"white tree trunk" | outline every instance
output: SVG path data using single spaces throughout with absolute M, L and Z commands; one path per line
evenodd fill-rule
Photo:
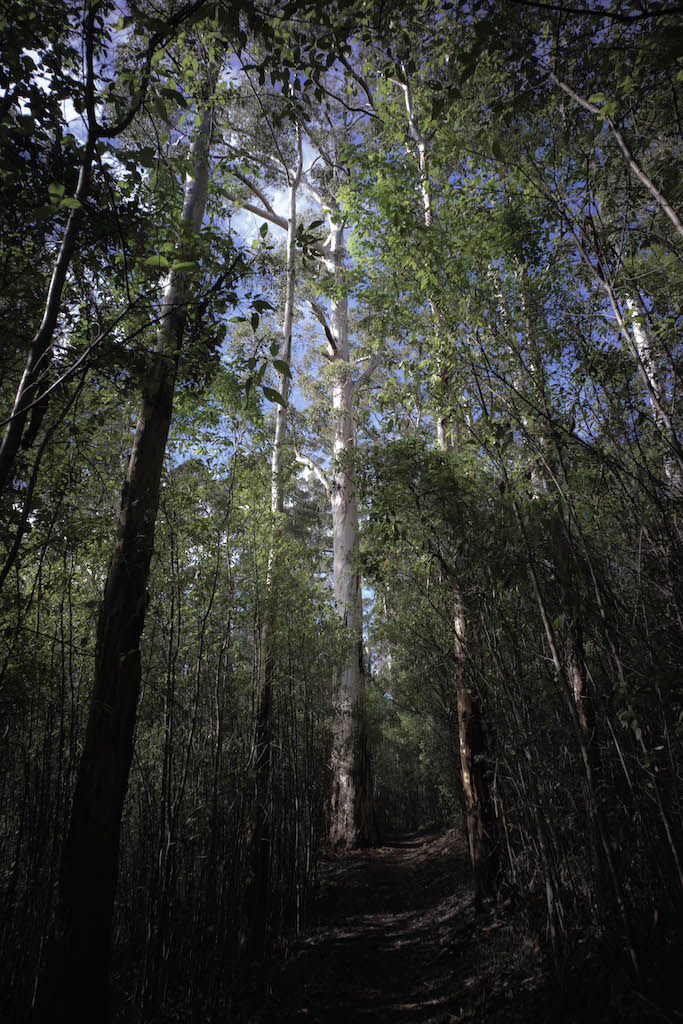
M 645 311 L 639 299 L 629 295 L 624 301 L 631 316 L 631 326 L 637 354 L 650 387 L 648 391 L 649 400 L 658 426 L 664 434 L 668 434 L 666 418 L 661 414 L 665 404 L 664 389 L 655 354 L 653 340 L 646 319 Z M 683 472 L 678 462 L 669 453 L 664 460 L 664 471 L 669 489 L 672 493 L 679 494 L 683 493 Z
M 335 608 L 345 628 L 347 640 L 342 662 L 335 670 L 333 682 L 334 715 L 332 757 L 333 785 L 331 808 L 330 840 L 333 845 L 346 847 L 373 841 L 376 837 L 369 788 L 363 724 L 364 681 L 361 583 L 357 563 L 359 540 L 358 526 L 359 522 L 358 501 L 352 463 L 354 440 L 354 385 L 349 371 L 348 298 L 338 292 L 331 301 L 330 326 L 335 348 L 334 360 L 338 370 L 333 389 L 334 439 L 333 444 L 333 475 L 330 492 L 333 521 L 333 563 Z M 326 267 L 339 283 L 343 267 L 344 228 L 342 224 L 330 222 L 330 241 Z

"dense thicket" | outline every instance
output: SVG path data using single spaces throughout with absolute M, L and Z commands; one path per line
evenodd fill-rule
M 5 979 L 0 1010 L 15 1019 L 54 996 L 60 970 L 92 936 L 98 967 L 83 991 L 107 1012 L 107 972 L 121 1019 L 161 1019 L 162 1014 L 229 1011 L 240 989 L 242 965 L 304 919 L 324 847 L 372 841 L 381 830 L 462 822 L 469 840 L 477 902 L 512 897 L 560 970 L 582 945 L 611 945 L 639 985 L 654 984 L 674 943 L 683 890 L 680 797 L 683 459 L 680 404 L 683 268 L 680 16 L 661 5 L 606 4 L 591 12 L 537 4 L 422 2 L 394 11 L 381 4 L 181 4 L 45 3 L 29 10 L 20 0 L 3 5 L 0 75 L 0 368 L 0 714 L 0 938 Z M 84 874 L 103 902 L 98 927 Z

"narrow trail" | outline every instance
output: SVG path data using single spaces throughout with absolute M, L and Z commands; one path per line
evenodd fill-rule
M 249 1010 L 238 1018 L 248 1024 L 351 1024 L 371 1020 L 377 1024 L 573 1024 L 637 1024 L 683 1021 L 678 1013 L 671 1014 L 633 991 L 625 991 L 608 964 L 597 964 L 587 971 L 578 966 L 561 991 L 536 941 L 507 906 L 475 915 L 466 841 L 456 833 L 417 833 L 386 838 L 382 847 L 329 857 L 323 864 L 320 893 L 309 929 L 280 956 L 260 966 L 250 982 Z
M 539 984 L 539 950 L 508 923 L 483 915 L 475 916 L 468 856 L 464 841 L 453 833 L 442 835 L 416 833 L 387 839 L 384 846 L 328 859 L 323 868 L 322 891 L 311 930 L 291 947 L 287 958 L 269 979 L 267 1001 L 258 1014 L 251 1017 L 251 1024 L 298 1021 L 352 1024 L 356 1021 L 395 1022 L 507 1021 L 529 1020 L 524 1007 L 513 1008 L 506 997 L 512 977 L 517 995 L 526 985 Z

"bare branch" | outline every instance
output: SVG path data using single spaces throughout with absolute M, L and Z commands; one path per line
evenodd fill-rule
M 314 314 L 322 326 L 325 333 L 328 344 L 331 350 L 330 354 L 325 353 L 325 357 L 331 362 L 335 361 L 338 357 L 338 349 L 333 335 L 330 326 L 326 313 L 318 303 L 313 300 L 309 299 L 308 302 Z
M 258 185 L 245 175 L 235 169 L 231 169 L 231 173 L 249 189 L 257 197 L 272 216 L 278 216 L 272 206 L 268 198 Z
M 662 209 L 669 218 L 679 234 L 683 237 L 683 223 L 666 199 L 637 161 L 611 116 L 602 108 L 592 103 L 581 96 L 567 84 L 563 82 L 552 72 L 548 72 L 550 80 L 571 98 L 585 109 L 594 114 L 603 116 L 610 129 L 630 168 L 643 185 L 648 189 Z
M 300 454 L 295 448 L 295 458 L 296 462 L 308 468 L 316 477 L 323 486 L 329 499 L 331 497 L 332 491 L 330 484 L 325 474 L 321 468 L 308 457 Z
M 287 232 L 288 225 L 287 220 L 271 211 L 259 207 L 254 204 L 248 203 L 243 203 L 242 208 L 252 213 L 269 221 Z

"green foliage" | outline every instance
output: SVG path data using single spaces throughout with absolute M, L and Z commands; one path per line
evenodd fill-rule
M 412 3 L 400 10 L 373 4 L 206 5 L 181 27 L 144 4 L 114 19 L 114 4 L 12 3 L 0 13 L 0 409 L 8 417 L 69 219 L 81 218 L 52 346 L 40 370 L 40 399 L 30 417 L 11 486 L 0 497 L 0 859 L 8 1016 L 29 1004 L 69 809 L 91 688 L 98 616 L 140 395 L 148 384 L 165 279 L 176 274 L 186 285 L 188 313 L 165 469 L 142 650 L 142 689 L 135 756 L 123 832 L 117 942 L 127 957 L 127 1020 L 153 992 L 160 1012 L 191 1004 L 213 1015 L 234 998 L 221 968 L 203 990 L 204 967 L 233 955 L 243 873 L 261 631 L 272 595 L 277 598 L 271 792 L 272 933 L 300 924 L 327 832 L 332 670 L 349 643 L 333 606 L 329 502 L 316 483 L 301 476 L 292 443 L 323 458 L 332 437 L 331 388 L 361 377 L 368 354 L 381 355 L 381 368 L 356 391 L 356 445 L 343 456 L 357 479 L 369 664 L 367 706 L 378 802 L 387 829 L 457 821 L 462 802 L 457 696 L 456 599 L 466 609 L 465 684 L 482 709 L 487 745 L 483 760 L 504 891 L 517 893 L 537 934 L 554 934 L 558 959 L 594 926 L 613 937 L 630 929 L 649 943 L 676 900 L 675 854 L 680 847 L 681 631 L 680 385 L 683 282 L 680 236 L 616 146 L 611 122 L 625 135 L 637 161 L 681 212 L 680 29 L 666 12 L 600 19 L 507 4 Z M 252 246 L 232 233 L 249 176 L 275 203 L 284 178 L 274 168 L 263 135 L 285 165 L 296 159 L 297 124 L 334 157 L 308 171 L 314 206 L 300 210 L 296 262 L 302 281 L 289 362 L 280 343 L 284 263 L 277 227 L 261 226 Z M 209 209 L 196 239 L 180 225 L 188 145 L 208 92 L 203 72 L 227 50 L 236 55 L 214 89 L 215 121 Z M 332 335 L 302 308 L 311 296 L 350 300 L 352 362 L 328 361 L 319 352 Z M 274 406 L 286 407 L 276 375 L 291 379 L 288 410 L 295 435 L 283 445 L 285 513 L 272 517 L 270 487 Z M 346 226 L 344 273 L 329 274 L 319 260 L 326 220 Z M 655 384 L 672 428 L 655 409 L 634 355 L 635 326 L 647 329 Z M 567 673 L 578 660 L 592 722 L 586 750 L 582 749 Z M 87 192 L 75 198 L 93 102 L 98 120 Z M 82 55 L 89 23 L 95 75 L 89 82 Z M 588 111 L 550 80 L 549 70 L 600 113 Z M 604 846 L 628 856 L 599 867 Z M 636 297 L 643 312 L 627 315 L 625 301 Z

